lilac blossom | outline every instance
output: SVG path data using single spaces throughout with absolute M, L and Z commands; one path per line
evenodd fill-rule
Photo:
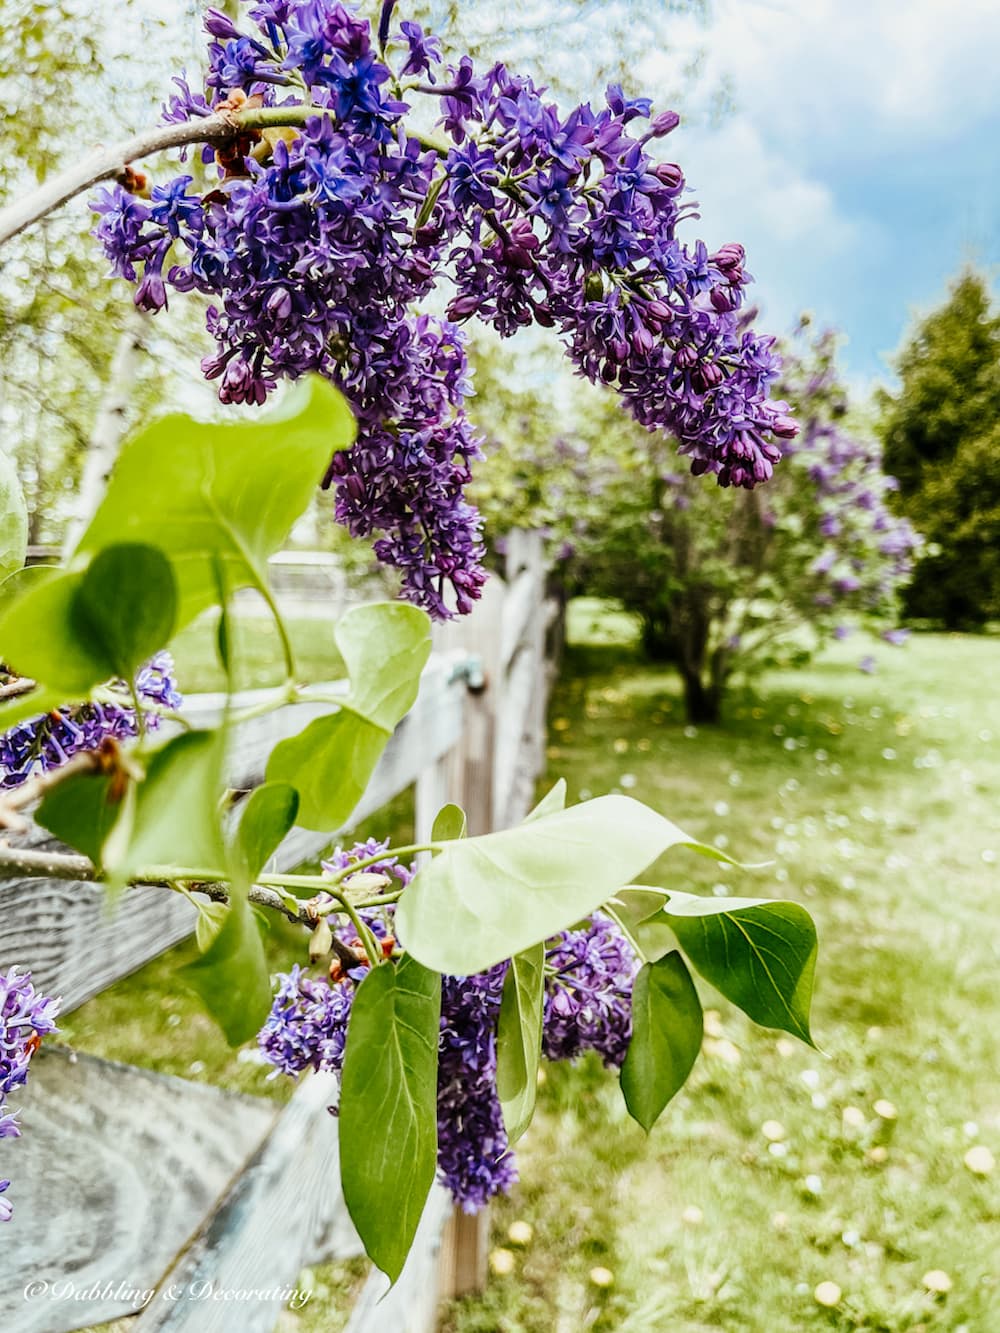
M 22 972 L 12 965 L 5 973 L 0 972 L 0 1139 L 20 1136 L 21 1131 L 15 1114 L 5 1109 L 7 1097 L 26 1083 L 31 1058 L 44 1036 L 56 1031 L 55 1018 L 61 1001 L 42 995 L 33 985 L 30 972 Z M 0 1199 L 0 1222 L 10 1220 L 13 1210 L 9 1200 Z M 10 1181 L 0 1181 L 0 1194 L 7 1190 Z
M 509 1190 L 517 1178 L 516 1162 L 507 1140 L 496 1084 L 497 1058 L 496 1035 L 507 965 L 506 961 L 472 977 L 442 977 L 437 1101 L 439 1178 L 465 1212 L 476 1212 L 494 1196 Z M 631 986 L 638 963 L 625 940 L 608 919 L 598 915 L 584 925 L 558 935 L 547 947 L 543 1050 L 549 1059 L 571 1059 L 587 1050 L 596 1050 L 609 1066 L 622 1064 L 631 1031 Z M 333 969 L 334 982 L 310 977 L 298 965 L 281 977 L 271 1013 L 258 1038 L 259 1047 L 277 1072 L 295 1076 L 307 1068 L 341 1073 L 350 1011 L 356 987 L 367 973 L 368 964 L 359 957 L 359 966 L 344 974 L 338 962 Z M 405 887 L 413 872 L 388 851 L 388 843 L 371 839 L 346 850 L 339 848 L 323 866 L 329 873 L 341 872 L 363 860 L 382 857 L 364 870 L 386 874 Z M 393 946 L 393 907 L 362 910 L 364 921 L 386 948 Z M 358 947 L 353 924 L 338 926 L 337 939 L 350 947 Z
M 99 195 L 97 234 L 116 273 L 137 284 L 135 302 L 147 311 L 164 308 L 170 288 L 207 297 L 207 327 L 218 348 L 202 365 L 224 402 L 261 404 L 280 382 L 315 370 L 341 387 L 359 422 L 358 442 L 332 460 L 325 482 L 336 489 L 335 515 L 355 536 L 374 537 L 376 557 L 401 571 L 404 595 L 440 618 L 470 610 L 484 583 L 480 518 L 464 496 L 480 446 L 462 406 L 469 387 L 464 339 L 457 326 L 474 317 L 507 336 L 532 323 L 557 330 L 579 374 L 610 386 L 643 427 L 671 432 L 696 474 L 714 474 L 721 485 L 751 488 L 768 479 L 795 427 L 784 405 L 768 398 L 779 364 L 771 339 L 755 334 L 738 319 L 749 275 L 741 245 L 727 244 L 711 254 L 701 241 L 681 241 L 678 229 L 694 215 L 680 167 L 657 159 L 654 149 L 680 118 L 611 86 L 602 104 L 561 111 L 540 86 L 498 64 L 480 71 L 467 55 L 445 66 L 436 40 L 411 21 L 392 27 L 393 5 L 382 6 L 376 42 L 367 20 L 348 5 L 318 0 L 274 0 L 249 7 L 254 33 L 213 9 L 207 17 L 209 67 L 203 96 L 181 79 L 164 115 L 169 121 L 201 117 L 214 106 L 309 104 L 317 113 L 271 141 L 251 131 L 218 148 L 220 183 L 199 199 L 186 176 L 153 187 L 148 206 L 117 188 Z M 435 98 L 442 144 L 408 129 L 412 98 Z M 446 283 L 454 288 L 444 321 L 419 310 Z
M 95 750 L 107 739 L 122 741 L 138 735 L 138 722 L 134 708 L 123 704 L 90 701 L 82 704 L 65 706 L 19 723 L 0 736 L 0 788 L 18 787 L 34 773 L 59 768 L 78 752 Z M 137 672 L 135 684 L 140 704 L 177 709 L 182 701 L 173 677 L 173 662 L 169 653 L 161 652 Z M 147 729 L 157 729 L 160 719 L 156 712 L 143 709 L 144 722 Z

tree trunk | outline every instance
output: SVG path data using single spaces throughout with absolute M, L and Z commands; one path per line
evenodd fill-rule
M 126 415 L 134 388 L 140 355 L 144 349 L 147 318 L 134 306 L 126 314 L 124 326 L 115 349 L 107 383 L 99 405 L 83 465 L 76 511 L 67 526 L 63 546 L 64 557 L 71 552 L 103 499 L 110 474 L 118 457 Z
M 715 724 L 720 720 L 721 700 L 721 690 L 714 684 L 706 686 L 698 673 L 682 670 L 686 714 L 688 722 L 694 724 Z

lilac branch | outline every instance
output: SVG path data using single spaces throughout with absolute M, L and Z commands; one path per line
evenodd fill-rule
M 0 211 L 0 246 L 68 201 L 101 181 L 120 176 L 128 164 L 164 150 L 197 143 L 223 142 L 245 132 L 285 126 L 302 126 L 310 116 L 329 114 L 328 108 L 302 104 L 219 112 L 200 119 L 154 127 L 109 148 L 101 147 Z

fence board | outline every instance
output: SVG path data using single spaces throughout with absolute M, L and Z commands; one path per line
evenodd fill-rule
M 0 1303 L 4 1328 L 15 1333 L 58 1333 L 137 1311 L 142 1301 L 134 1293 L 154 1290 L 165 1268 L 273 1124 L 277 1113 L 272 1103 L 224 1092 L 212 1087 L 46 1046 L 33 1060 L 30 1082 L 17 1098 L 22 1111 L 23 1137 L 4 1143 L 5 1169 L 17 1181 L 16 1221 L 5 1230 L 0 1256 Z M 59 1287 L 25 1300 L 27 1283 L 62 1281 L 82 1292 L 97 1288 L 94 1299 L 74 1299 Z
M 160 1330 L 181 1333 L 271 1333 L 295 1278 L 309 1256 L 316 1235 L 346 1210 L 341 1196 L 336 1121 L 325 1110 L 337 1098 L 337 1080 L 333 1074 L 318 1074 L 305 1079 L 269 1135 L 201 1231 L 162 1280 L 154 1299 L 136 1323 L 136 1333 Z M 228 1298 L 206 1298 L 201 1292 L 229 1293 Z M 242 1299 L 240 1293 L 257 1293 Z

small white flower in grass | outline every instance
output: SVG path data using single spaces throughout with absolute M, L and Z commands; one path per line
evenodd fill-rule
M 775 1044 L 777 1052 L 782 1058 L 789 1058 L 796 1053 L 799 1048 L 793 1041 L 786 1037 L 782 1037 L 777 1039 Z
M 684 728 L 684 737 L 688 739 L 693 739 L 697 737 L 698 731 L 696 727 L 692 725 L 689 725 Z
M 814 1109 L 819 1110 L 825 1110 L 829 1104 L 829 1100 L 825 1093 L 817 1092 L 811 1096 L 811 1103 Z
M 995 864 L 997 860 L 997 853 L 992 849 L 984 849 L 981 853 L 981 859 L 986 864 Z
M 819 1086 L 820 1080 L 820 1076 L 819 1071 L 810 1068 L 803 1071 L 800 1075 L 801 1081 L 810 1089 L 815 1089 Z
M 728 782 L 731 787 L 739 787 L 742 782 L 742 775 L 738 772 L 735 771 L 730 773 L 728 778 Z
M 815 1174 L 810 1174 L 805 1177 L 804 1186 L 807 1192 L 814 1196 L 819 1196 L 823 1190 L 823 1186 L 821 1178 Z
M 882 750 L 882 758 L 887 761 L 894 761 L 897 757 L 897 752 L 892 747 L 888 747 Z
M 860 1234 L 857 1230 L 849 1229 L 843 1232 L 841 1236 L 841 1240 L 844 1245 L 849 1248 L 855 1248 L 860 1242 Z
M 866 1117 L 864 1112 L 860 1108 L 850 1105 L 843 1109 L 842 1114 L 842 1119 L 845 1127 L 852 1129 L 860 1129 L 864 1127 L 866 1123 Z
M 773 1213 L 771 1223 L 775 1230 L 782 1231 L 787 1229 L 789 1221 L 787 1214 L 781 1211 Z
M 833 1308 L 840 1304 L 842 1297 L 841 1287 L 833 1281 L 825 1281 L 818 1284 L 814 1290 L 814 1298 L 817 1304 L 825 1308 Z
M 712 888 L 712 894 L 717 897 L 725 897 L 730 895 L 730 888 L 725 884 L 720 882 L 713 885 Z
M 867 1155 L 868 1160 L 875 1165 L 880 1165 L 885 1163 L 888 1159 L 888 1150 L 885 1146 L 879 1145 L 870 1149 Z
M 729 839 L 727 835 L 723 834 L 719 834 L 714 837 L 713 842 L 714 846 L 721 850 L 725 850 L 729 844 Z
M 622 754 L 627 753 L 629 746 L 628 740 L 624 738 L 617 738 L 613 743 L 613 749 L 616 754 Z
M 893 1103 L 886 1099 L 879 1099 L 874 1103 L 873 1108 L 876 1115 L 884 1121 L 890 1122 L 895 1121 L 898 1117 L 898 1113 L 897 1109 Z
M 730 807 L 727 802 L 720 800 L 715 803 L 713 809 L 716 816 L 722 819 L 730 814 Z
M 489 1264 L 491 1272 L 497 1276 L 507 1276 L 514 1272 L 516 1265 L 516 1257 L 511 1250 L 504 1248 L 496 1248 L 490 1253 Z
M 973 1139 L 979 1136 L 979 1125 L 973 1121 L 966 1121 L 963 1125 L 963 1131 L 968 1138 Z
M 204 1062 L 200 1060 L 194 1060 L 189 1067 L 189 1072 L 196 1075 L 203 1073 L 206 1067 Z
M 718 1038 L 723 1036 L 724 1032 L 719 1011 L 712 1009 L 707 1009 L 704 1013 L 703 1020 L 705 1033 L 709 1036 Z
M 788 1155 L 788 1146 L 783 1142 L 771 1142 L 768 1146 L 768 1150 L 771 1155 L 778 1158 L 782 1158 Z
M 923 1275 L 922 1284 L 928 1292 L 937 1295 L 946 1295 L 952 1288 L 952 1282 L 950 1277 L 944 1270 L 930 1270 Z
M 782 1140 L 786 1137 L 786 1131 L 784 1126 L 778 1121 L 769 1119 L 761 1125 L 761 1132 L 765 1138 L 772 1142 L 778 1142 Z
M 630 773 L 626 773 L 621 775 L 619 780 L 619 784 L 623 789 L 628 790 L 634 789 L 638 780 L 635 774 Z
M 525 1246 L 530 1244 L 533 1238 L 533 1228 L 529 1222 L 522 1220 L 515 1220 L 508 1228 L 508 1238 L 514 1245 Z
M 978 1144 L 968 1149 L 964 1157 L 964 1164 L 973 1174 L 985 1176 L 991 1174 L 995 1167 L 995 1159 L 993 1153 L 986 1145 Z
M 596 1287 L 603 1289 L 610 1288 L 614 1282 L 614 1275 L 612 1271 L 605 1267 L 601 1266 L 596 1266 L 590 1270 L 589 1277 L 590 1282 Z
M 701 1225 L 704 1219 L 703 1211 L 696 1205 L 689 1205 L 683 1211 L 681 1216 L 684 1224 L 692 1227 Z

